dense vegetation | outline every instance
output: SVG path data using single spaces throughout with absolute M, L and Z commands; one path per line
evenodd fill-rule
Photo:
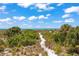
M 6 30 L 1 31 L 0 34 L 0 52 L 4 50 L 4 49 L 8 47 L 9 48 L 18 47 L 20 47 L 25 46 L 23 47 L 27 46 L 31 46 L 35 44 L 36 44 L 37 40 L 38 42 L 39 37 L 38 32 L 41 32 L 46 40 L 46 46 L 47 46 L 52 49 L 57 53 L 55 54 L 62 55 L 67 55 L 65 56 L 74 55 L 79 55 L 79 26 L 73 27 L 71 25 L 65 24 L 63 25 L 58 29 L 51 30 L 53 29 L 49 30 L 40 30 L 38 31 L 29 29 L 27 30 L 22 30 L 18 27 L 13 27 Z
M 79 26 L 75 27 L 70 26 L 71 25 L 65 24 L 61 26 L 61 28 L 56 30 L 51 30 L 51 31 L 44 31 L 44 32 L 42 32 L 46 40 L 46 38 L 50 46 L 52 44 L 52 46 L 51 47 L 53 47 L 53 49 L 56 51 L 57 54 L 62 55 L 61 53 L 64 52 L 64 55 L 79 55 Z M 65 49 L 65 52 L 64 52 Z M 53 42 L 51 43 L 51 42 Z M 53 44 L 52 43 L 53 43 Z
M 0 56 L 6 56 L 4 55 L 13 56 L 23 56 L 21 55 L 25 56 L 23 55 L 30 56 L 38 56 L 41 52 L 42 55 L 46 55 L 48 54 L 44 51 L 43 50 L 40 46 L 39 43 L 39 39 L 38 32 L 36 30 L 28 29 L 23 30 L 18 27 L 14 27 L 4 30 L 0 30 Z
M 8 29 L 4 32 L 4 36 L 5 40 L 0 40 L 0 44 L 2 44 L 3 46 L 3 44 L 8 47 L 12 47 L 23 46 L 31 45 L 35 44 L 39 37 L 38 38 L 38 33 L 35 32 L 37 31 L 31 30 L 22 30 L 18 27 L 13 27 L 9 29 Z M 6 37 L 6 38 L 5 39 L 5 37 Z
M 8 31 L 7 29 L 5 34 L 9 37 L 13 37 L 11 36 L 17 35 L 21 33 L 21 29 L 18 27 L 11 27 L 13 28 L 9 28 Z

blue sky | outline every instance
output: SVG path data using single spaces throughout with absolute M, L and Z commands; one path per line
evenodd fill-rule
M 65 24 L 69 24 L 73 26 L 78 26 L 79 24 L 78 19 L 79 21 L 79 3 L 35 3 L 31 4 L 19 3 L 0 3 L 0 28 L 2 29 L 6 28 L 4 29 L 9 28 L 15 26 L 19 26 L 21 28 L 25 28 L 23 29 L 28 28 L 58 28 L 62 25 Z

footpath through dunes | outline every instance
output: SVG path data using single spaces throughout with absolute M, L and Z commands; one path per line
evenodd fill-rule
M 43 50 L 47 52 L 48 56 L 57 56 L 54 51 L 45 46 L 45 41 L 47 40 L 44 39 L 42 34 L 40 32 L 39 35 L 41 42 L 40 41 L 41 48 L 45 49 Z

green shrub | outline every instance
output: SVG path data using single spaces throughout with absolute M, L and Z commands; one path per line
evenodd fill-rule
M 13 28 L 8 28 L 10 29 L 6 30 L 6 35 L 9 37 L 11 37 L 17 34 L 21 33 L 21 29 L 18 27 L 11 27 Z
M 7 48 L 5 46 L 5 42 L 4 41 L 0 39 L 0 52 L 4 51 L 4 48 Z
M 60 54 L 62 51 L 61 46 L 59 44 L 55 44 L 53 48 L 56 53 L 56 54 Z
M 74 29 L 70 29 L 67 34 L 66 39 L 65 43 L 66 42 L 65 44 L 68 46 L 75 46 L 77 42 L 76 30 Z
M 65 37 L 64 37 L 62 32 L 56 31 L 55 32 L 54 31 L 52 35 L 53 39 L 53 40 L 55 43 L 63 45 L 64 41 L 65 41 Z
M 35 31 L 24 31 L 23 33 L 16 35 L 7 40 L 8 44 L 10 47 L 21 46 L 22 45 L 23 46 L 32 45 L 36 43 L 36 41 L 38 38 L 37 33 L 36 35 Z
M 4 45 L 1 45 L 0 48 L 0 52 L 3 52 L 5 48 Z

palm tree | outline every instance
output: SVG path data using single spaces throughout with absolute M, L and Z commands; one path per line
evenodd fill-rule
M 67 31 L 72 27 L 70 25 L 66 24 L 65 24 L 61 26 L 61 31 Z
M 66 24 L 65 24 L 61 26 L 60 31 L 61 33 L 62 31 L 62 34 L 65 38 L 70 28 L 72 28 L 70 25 Z

